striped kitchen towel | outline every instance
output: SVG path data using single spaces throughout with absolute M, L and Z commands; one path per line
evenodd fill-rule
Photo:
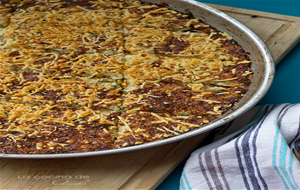
M 299 152 L 300 144 L 300 104 L 282 104 L 278 105 L 273 105 L 254 107 L 245 114 L 239 117 L 227 125 L 220 128 L 213 142 L 193 152 L 187 162 L 182 173 L 180 184 L 180 189 L 193 189 L 197 190 L 208 189 L 252 189 L 256 190 L 261 189 L 279 190 L 284 189 L 300 189 L 300 163 L 298 159 L 300 158 Z

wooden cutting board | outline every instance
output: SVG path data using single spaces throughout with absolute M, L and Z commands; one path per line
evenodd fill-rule
M 36 159 L 27 160 L 23 159 L 12 159 L 2 158 L 0 161 L 0 189 L 47 189 L 52 190 L 73 189 L 102 189 L 153 189 L 158 186 L 173 169 L 194 150 L 194 149 L 207 135 L 207 133 L 183 141 L 149 149 L 119 154 L 79 158 L 51 159 L 46 160 Z M 300 18 L 242 9 L 214 5 L 210 5 L 229 14 L 244 23 L 260 36 L 266 43 L 271 50 L 277 63 L 293 48 L 300 39 Z

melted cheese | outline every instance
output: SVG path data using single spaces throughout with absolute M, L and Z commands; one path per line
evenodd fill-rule
M 47 1 L 39 0 L 33 2 L 23 0 L 0 4 L 0 138 L 0 145 L 13 143 L 22 153 L 55 153 L 55 151 L 92 151 L 141 144 L 178 135 L 202 126 L 222 114 L 234 104 L 233 100 L 238 102 L 247 89 L 253 74 L 249 66 L 251 62 L 246 57 L 228 34 L 219 31 L 186 13 L 182 13 L 157 5 L 135 1 L 110 0 L 76 1 L 54 0 Z M 32 143 L 36 150 L 28 150 L 22 142 Z M 235 46 L 229 50 L 232 41 Z

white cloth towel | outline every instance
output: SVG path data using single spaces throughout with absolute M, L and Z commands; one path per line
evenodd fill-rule
M 222 128 L 215 137 L 214 142 L 194 151 L 189 158 L 183 170 L 180 181 L 180 189 L 186 189 L 202 190 L 211 189 L 249 189 L 253 190 L 264 189 L 276 190 L 287 189 L 300 189 L 300 164 L 299 160 L 300 136 L 300 104 L 282 104 L 278 105 L 273 105 L 254 107 L 245 114 L 239 117 Z

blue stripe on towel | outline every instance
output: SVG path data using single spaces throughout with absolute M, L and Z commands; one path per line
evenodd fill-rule
M 253 165 L 251 161 L 249 141 L 251 134 L 254 130 L 258 130 L 261 126 L 265 119 L 269 114 L 269 110 L 273 110 L 272 109 L 277 107 L 276 105 L 274 106 L 266 106 L 265 110 L 267 111 L 262 112 L 267 114 L 263 115 L 259 114 L 260 118 L 263 116 L 263 118 L 261 122 L 252 126 L 247 132 L 243 135 L 244 137 L 242 141 L 242 145 L 241 147 L 244 153 L 244 157 L 246 166 L 248 169 L 248 174 L 253 185 L 254 189 L 260 189 L 260 186 L 255 175 L 255 173 Z M 243 167 L 242 160 L 238 144 L 239 139 L 243 136 L 239 136 L 235 142 L 235 147 L 237 155 L 239 165 L 246 188 L 250 189 L 246 176 L 246 174 Z M 261 176 L 260 172 L 257 165 L 257 160 L 255 163 L 258 171 L 257 171 L 264 188 L 268 189 L 267 188 L 266 182 L 264 180 Z M 256 149 L 255 142 L 253 142 L 254 144 L 253 148 Z M 253 159 L 256 160 L 256 158 Z
M 256 124 L 251 128 L 247 132 L 244 136 L 243 142 L 242 145 L 244 153 L 246 152 L 246 154 L 244 154 L 245 158 L 246 165 L 248 169 L 248 174 L 253 185 L 254 189 L 261 189 L 261 188 L 255 174 L 254 166 L 257 170 L 257 175 L 259 178 L 262 184 L 265 189 L 268 189 L 268 187 L 260 172 L 258 165 L 256 156 L 257 150 L 256 142 L 258 133 L 263 123 L 270 113 L 269 109 L 270 110 L 271 110 L 277 106 L 267 106 L 265 110 L 265 114 L 259 123 Z M 252 163 L 251 158 L 250 139 L 250 137 L 253 132 L 254 134 L 252 141 L 252 148 L 254 153 L 253 157 L 254 163 Z M 262 117 L 261 115 L 260 118 Z
M 257 140 L 258 132 L 261 127 L 263 123 L 265 118 L 264 118 L 260 125 L 255 132 L 255 134 L 253 138 L 252 145 L 252 146 L 256 148 L 253 149 L 254 153 L 253 158 L 255 166 L 257 170 L 257 174 L 262 183 L 262 184 L 264 188 L 264 189 L 268 189 L 268 187 L 264 179 L 261 174 L 258 164 L 256 154 L 257 156 L 256 140 Z
M 288 154 L 286 153 L 289 153 L 289 149 L 287 143 L 286 145 L 286 141 L 281 135 L 281 139 L 280 141 L 281 145 L 280 146 L 279 163 L 279 167 L 284 176 L 291 187 L 292 189 L 296 189 L 296 188 L 293 184 L 287 171 L 286 170 L 286 158 Z
M 292 180 L 293 179 L 294 182 L 293 175 L 292 171 L 289 176 L 287 169 L 288 166 L 290 172 L 292 169 L 293 154 L 292 151 L 290 151 L 289 147 L 286 142 L 285 138 L 282 136 L 281 136 L 279 158 L 279 167 L 282 173 L 292 189 L 296 189 L 295 185 L 296 183 L 293 184 Z M 280 132 L 280 126 L 284 116 L 286 115 L 289 109 L 296 105 L 289 105 L 291 106 L 286 106 L 278 122 L 277 128 L 278 126 L 279 130 Z M 290 161 L 288 165 L 287 164 L 287 158 L 289 151 L 290 153 Z M 292 179 L 290 178 L 292 177 Z
M 296 189 L 300 189 L 296 182 L 294 178 L 293 171 L 292 172 L 293 168 L 294 155 L 292 151 L 290 151 L 290 155 L 289 168 L 289 172 L 293 181 L 294 185 L 295 183 Z
M 183 184 L 185 184 L 186 185 L 188 189 L 192 189 L 189 182 L 185 173 L 185 170 L 183 170 L 182 175 L 182 179 L 181 177 L 182 183 Z M 185 189 L 184 185 L 182 188 L 183 189 Z
M 241 156 L 238 144 L 238 142 L 241 137 L 240 135 L 236 140 L 234 146 L 235 144 L 236 153 L 238 161 L 239 166 L 242 176 L 244 183 L 247 189 L 250 189 L 250 187 L 245 174 L 244 168 L 242 162 Z
M 251 182 L 253 186 L 253 189 L 261 189 L 259 184 L 255 176 L 255 172 L 252 161 L 251 160 L 251 152 L 249 144 L 249 140 L 252 133 L 252 132 L 251 128 L 250 131 L 249 131 L 245 134 L 243 139 L 242 140 L 242 147 L 241 145 L 244 155 L 245 164 L 248 170 L 248 175 L 250 178 Z M 256 149 L 256 147 L 253 147 L 253 149 Z
M 278 145 L 279 135 L 279 128 L 280 127 L 276 126 L 276 132 L 274 138 L 274 143 L 272 155 L 272 164 L 274 168 L 278 174 L 282 181 L 286 189 L 289 189 L 287 184 L 284 178 L 280 172 L 276 164 L 277 157 L 276 154 L 277 149 Z

